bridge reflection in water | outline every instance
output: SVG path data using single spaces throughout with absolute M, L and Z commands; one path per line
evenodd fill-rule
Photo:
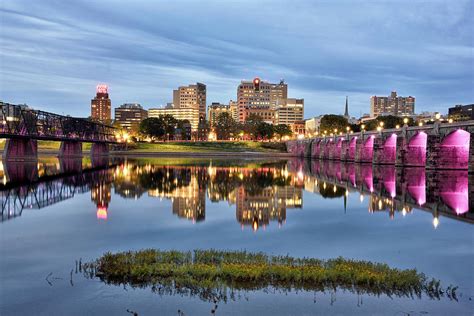
M 195 164 L 177 162 L 173 165 L 163 164 L 160 159 L 148 160 L 133 159 L 124 162 L 119 160 L 62 159 L 52 158 L 33 163 L 2 162 L 0 192 L 2 207 L 2 221 L 22 215 L 24 209 L 39 209 L 72 198 L 78 194 L 90 192 L 91 200 L 96 205 L 96 217 L 102 220 L 107 219 L 109 204 L 112 198 L 112 187 L 115 194 L 127 199 L 138 199 L 144 194 L 155 198 L 172 200 L 172 213 L 181 218 L 199 222 L 205 220 L 206 199 L 212 203 L 225 201 L 235 209 L 236 218 L 243 229 L 247 226 L 254 230 L 264 228 L 272 222 L 277 222 L 280 227 L 286 222 L 286 209 L 297 209 L 303 207 L 303 191 L 309 191 L 327 198 L 340 198 L 346 205 L 349 194 L 358 193 L 362 203 L 367 197 L 369 212 L 387 212 L 392 219 L 398 213 L 403 216 L 417 208 L 433 213 L 433 226 L 438 227 L 440 215 L 474 224 L 473 189 L 472 176 L 463 170 L 439 171 L 427 171 L 423 168 L 396 168 L 392 166 L 346 163 L 331 161 L 295 159 L 287 161 L 247 162 L 214 164 L 210 162 Z

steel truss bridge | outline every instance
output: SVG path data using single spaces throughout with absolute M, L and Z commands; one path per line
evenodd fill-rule
M 24 138 L 42 140 L 69 141 L 116 143 L 115 131 L 114 127 L 85 119 L 61 115 L 44 111 L 31 109 L 24 106 L 0 102 L 0 138 Z
M 1 214 L 0 221 L 1 222 L 21 216 L 24 209 L 40 209 L 66 200 L 72 198 L 77 194 L 82 194 L 90 191 L 95 183 L 108 182 L 112 182 L 112 176 L 110 171 L 113 166 L 105 167 L 100 169 L 94 168 L 73 174 L 65 175 L 57 175 L 46 179 L 42 178 L 36 181 L 25 184 L 13 186 L 8 185 L 0 189 Z

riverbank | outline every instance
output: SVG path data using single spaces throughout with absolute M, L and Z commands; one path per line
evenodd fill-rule
M 239 157 L 246 156 L 256 157 L 261 156 L 280 156 L 287 157 L 291 156 L 286 151 L 286 147 L 284 143 L 274 142 L 255 142 L 251 141 L 233 142 L 173 142 L 151 143 L 137 143 L 129 144 L 126 150 L 110 150 L 111 155 L 152 156 L 178 156 L 193 157 L 224 156 L 222 157 L 233 156 Z M 38 153 L 45 155 L 54 155 L 58 154 L 60 146 L 60 142 L 48 141 L 38 141 Z M 89 154 L 91 147 L 91 143 L 83 143 L 82 148 L 84 154 Z M 5 142 L 3 140 L 0 144 L 0 151 L 3 151 Z

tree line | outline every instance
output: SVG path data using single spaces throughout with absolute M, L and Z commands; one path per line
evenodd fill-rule
M 247 139 L 250 140 L 269 140 L 275 137 L 281 140 L 285 136 L 292 136 L 292 131 L 290 126 L 284 124 L 276 125 L 264 122 L 260 116 L 252 114 L 242 123 L 235 121 L 229 113 L 220 113 L 217 117 L 213 127 L 213 132 L 215 133 L 217 140 Z M 163 115 L 156 118 L 148 118 L 143 120 L 140 124 L 138 130 L 141 135 L 158 140 L 170 140 L 178 138 L 182 140 L 191 140 L 192 137 L 199 140 L 206 140 L 211 132 L 208 122 L 204 120 L 200 122 L 197 130 L 192 136 L 190 122 L 187 120 L 177 120 L 171 115 Z

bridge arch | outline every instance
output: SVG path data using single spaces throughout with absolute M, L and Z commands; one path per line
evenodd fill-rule
M 424 166 L 426 163 L 426 158 L 427 140 L 428 136 L 424 131 L 419 131 L 412 136 L 408 141 L 406 148 L 405 161 L 405 165 L 412 166 Z
M 341 137 L 337 139 L 336 139 L 335 143 L 333 147 L 333 154 L 332 158 L 335 160 L 340 160 L 341 158 L 342 145 L 345 138 Z
M 355 136 L 351 138 L 349 142 L 348 149 L 347 160 L 352 161 L 355 159 L 356 151 L 356 146 L 358 137 L 356 136 Z
M 440 142 L 437 149 L 436 160 L 437 166 L 438 168 L 453 169 L 468 169 L 469 161 L 469 155 L 470 137 L 471 137 L 470 133 L 462 129 L 456 129 L 445 136 Z
M 362 162 L 372 162 L 373 158 L 373 147 L 374 143 L 375 135 L 371 135 L 366 138 L 368 139 L 363 140 L 362 144 L 361 144 L 359 160 Z

